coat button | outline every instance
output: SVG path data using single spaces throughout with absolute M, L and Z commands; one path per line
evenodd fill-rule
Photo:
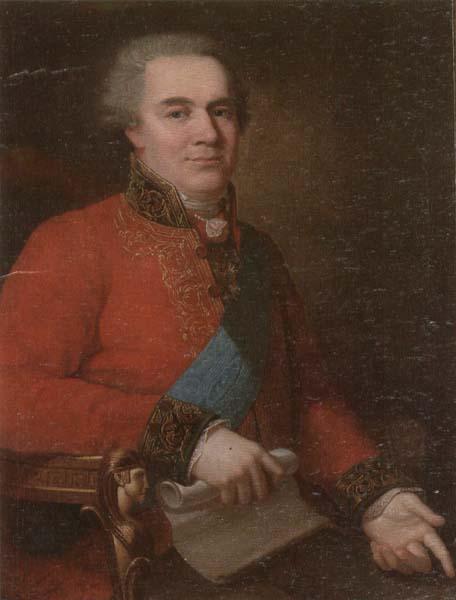
M 208 291 L 209 295 L 213 298 L 217 298 L 221 296 L 221 290 L 219 286 L 215 285 L 211 285 L 210 287 L 209 285 Z
M 207 250 L 205 246 L 204 245 L 200 245 L 195 250 L 197 257 L 203 259 L 207 257 Z

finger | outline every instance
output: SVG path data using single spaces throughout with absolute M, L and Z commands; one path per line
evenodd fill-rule
M 389 570 L 396 570 L 399 564 L 399 560 L 393 552 L 388 548 L 379 544 L 378 549 L 379 554 L 381 554 L 383 559 L 387 565 Z
M 429 557 L 425 552 L 424 557 L 421 553 L 417 555 L 413 553 L 406 547 L 401 547 L 394 550 L 396 554 L 403 564 L 407 566 L 413 571 L 422 573 L 427 572 L 431 569 L 431 565 Z
M 444 525 L 445 521 L 444 517 L 436 513 L 425 504 L 416 496 L 411 496 L 407 503 L 409 508 L 413 513 L 422 518 L 428 523 L 434 527 L 439 527 Z
M 380 547 L 380 551 L 384 559 L 391 570 L 395 570 L 405 575 L 409 575 L 413 573 L 413 571 L 408 565 L 404 564 L 392 549 L 388 547 L 382 545 Z
M 281 464 L 273 457 L 269 453 L 265 452 L 261 457 L 260 461 L 262 465 L 266 472 L 270 475 L 274 485 L 279 481 L 285 476 L 285 471 Z
M 417 542 L 410 542 L 406 547 L 408 551 L 416 557 L 419 561 L 421 566 L 420 571 L 426 573 L 430 572 L 432 569 L 432 565 L 429 554 L 422 544 Z
M 435 556 L 440 562 L 445 573 L 449 577 L 455 577 L 455 571 L 452 559 L 444 543 L 435 531 L 424 534 L 423 542 L 425 546 L 430 549 Z
M 237 492 L 238 502 L 243 505 L 246 505 L 250 503 L 252 499 L 252 489 L 249 477 L 244 477 L 237 482 Z
M 390 571 L 391 569 L 383 556 L 379 547 L 375 542 L 371 542 L 371 549 L 374 561 L 379 568 L 384 571 Z
M 234 486 L 226 486 L 222 488 L 221 489 L 220 497 L 223 504 L 228 505 L 232 505 L 235 503 L 236 499 L 236 487 Z
M 263 471 L 260 467 L 256 466 L 250 469 L 251 480 L 255 497 L 258 500 L 262 500 L 268 496 L 269 490 L 267 479 Z

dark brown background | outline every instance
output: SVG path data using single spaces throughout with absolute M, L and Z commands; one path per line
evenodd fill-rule
M 245 140 L 237 180 L 242 217 L 271 232 L 283 250 L 305 299 L 310 321 L 320 337 L 329 370 L 369 426 L 375 430 L 385 425 L 396 448 L 409 439 L 411 456 L 421 442 L 415 429 L 402 436 L 403 417 L 416 419 L 428 430 L 428 473 L 434 473 L 430 487 L 441 493 L 453 470 L 453 452 L 447 442 L 455 437 L 454 324 L 455 313 L 454 244 L 455 239 L 454 148 L 454 99 L 450 0 L 340 1 L 286 2 L 1 2 L 2 52 L 2 271 L 6 274 L 31 230 L 47 216 L 90 202 L 123 188 L 127 169 L 128 146 L 119 136 L 98 130 L 94 111 L 100 59 L 131 36 L 156 31 L 188 29 L 212 33 L 226 40 L 237 52 L 239 64 L 252 88 L 252 123 Z

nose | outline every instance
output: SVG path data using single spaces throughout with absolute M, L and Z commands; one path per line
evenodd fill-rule
M 200 143 L 209 145 L 213 145 L 217 143 L 219 139 L 219 132 L 217 126 L 212 117 L 207 111 L 202 111 L 195 119 L 194 124 L 194 143 L 196 144 Z

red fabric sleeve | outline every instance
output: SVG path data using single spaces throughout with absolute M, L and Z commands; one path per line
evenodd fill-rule
M 97 350 L 97 320 L 102 309 L 108 282 L 109 271 L 102 256 L 94 248 L 95 231 L 90 232 L 90 225 L 64 215 L 46 223 L 33 234 L 11 272 L 5 279 L 0 308 L 3 331 L 1 347 L 1 408 L 0 443 L 2 447 L 24 452 L 50 452 L 88 454 L 98 454 L 114 444 L 129 447 L 135 447 L 158 396 L 132 393 L 84 381 L 77 376 L 83 358 Z
M 366 436 L 359 421 L 342 397 L 330 383 L 315 341 L 309 333 L 309 328 L 305 322 L 303 304 L 288 274 L 286 274 L 286 309 L 289 321 L 288 335 L 296 383 L 296 394 L 299 402 L 301 451 L 300 462 L 300 472 L 301 476 L 331 490 L 341 475 L 354 465 L 378 454 L 375 444 Z

